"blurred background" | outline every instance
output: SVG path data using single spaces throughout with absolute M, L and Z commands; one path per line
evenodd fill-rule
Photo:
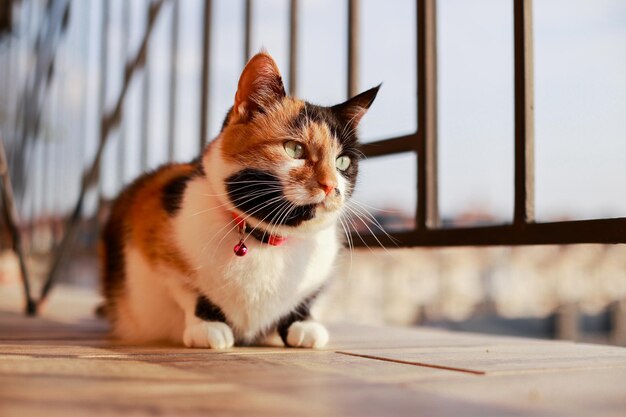
M 97 298 L 98 270 L 96 251 L 98 232 L 112 198 L 139 174 L 169 161 L 187 161 L 197 156 L 203 143 L 217 136 L 223 117 L 234 99 L 238 77 L 249 55 L 265 47 L 275 58 L 292 93 L 318 104 L 331 105 L 348 98 L 348 0 L 168 0 L 0 0 L 0 133 L 6 149 L 27 264 L 36 294 L 67 231 L 66 219 L 73 214 L 77 225 L 74 242 L 58 268 L 58 283 L 84 291 L 85 297 Z M 345 251 L 330 289 L 315 308 L 320 319 L 407 325 L 430 325 L 472 331 L 626 344 L 626 245 L 573 245 L 563 246 L 415 249 L 371 247 Z M 537 221 L 626 217 L 626 2 L 619 0 L 537 0 L 533 1 L 535 100 L 535 185 Z M 514 152 L 513 0 L 437 0 L 438 154 L 439 208 L 443 226 L 467 226 L 511 223 L 513 214 Z M 360 127 L 363 143 L 414 133 L 417 127 L 416 5 L 414 0 L 360 0 L 358 10 L 358 92 L 383 82 L 379 97 Z M 388 231 L 410 230 L 415 226 L 417 160 L 413 152 L 364 160 L 355 197 Z M 20 298 L 20 272 L 6 223 L 1 225 L 0 292 Z M 92 184 L 78 210 L 74 212 L 84 180 Z M 102 160 L 92 176 L 86 175 L 100 151 Z

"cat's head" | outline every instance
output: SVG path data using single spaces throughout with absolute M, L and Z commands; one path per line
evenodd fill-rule
M 225 120 L 222 131 L 216 142 L 219 151 L 222 177 L 220 187 L 226 196 L 224 204 L 242 217 L 248 217 L 250 223 L 271 227 L 279 233 L 286 234 L 299 230 L 317 230 L 335 221 L 354 190 L 360 155 L 356 133 L 357 125 L 374 100 L 380 86 L 373 88 L 354 97 L 343 103 L 330 107 L 317 106 L 286 95 L 281 76 L 276 64 L 269 54 L 263 52 L 254 56 L 247 64 L 241 75 L 234 103 Z

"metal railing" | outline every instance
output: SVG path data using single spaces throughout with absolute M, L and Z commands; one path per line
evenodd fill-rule
M 365 235 L 361 241 L 354 239 L 356 244 L 375 245 L 380 241 L 384 244 L 406 246 L 524 245 L 592 243 L 626 243 L 626 218 L 622 218 L 536 223 L 534 215 L 534 146 L 533 55 L 532 0 L 513 0 L 514 32 L 514 59 L 515 157 L 514 212 L 512 224 L 474 227 L 441 228 L 439 221 L 437 179 L 437 105 L 436 0 L 417 0 L 417 30 L 418 130 L 413 134 L 365 144 L 362 150 L 368 158 L 407 152 L 417 153 L 417 192 L 416 227 L 412 230 L 375 236 Z M 348 21 L 349 33 L 353 32 L 354 15 Z M 355 76 L 354 69 L 349 72 L 349 80 L 353 80 Z
M 533 58 L 532 0 L 513 0 L 514 31 L 515 149 L 514 213 L 512 224 L 458 228 L 442 228 L 439 220 L 437 150 L 437 51 L 436 0 L 416 0 L 417 66 L 417 129 L 414 133 L 363 144 L 362 151 L 369 158 L 402 153 L 414 153 L 417 157 L 417 204 L 415 210 L 415 229 L 383 235 L 363 235 L 361 239 L 354 239 L 355 243 L 363 245 L 382 243 L 404 246 L 515 245 L 589 243 L 626 243 L 626 218 L 536 223 L 534 219 Z M 100 66 L 102 74 L 99 93 L 99 129 L 97 150 L 83 177 L 79 195 L 65 226 L 64 235 L 55 248 L 53 261 L 37 302 L 41 304 L 46 298 L 55 281 L 62 261 L 71 248 L 83 210 L 85 194 L 98 182 L 102 156 L 110 135 L 119 128 L 123 118 L 126 94 L 133 78 L 143 72 L 142 117 L 142 155 L 147 147 L 147 115 L 151 100 L 146 59 L 152 30 L 165 3 L 172 3 L 171 34 L 171 65 L 169 82 L 168 157 L 173 160 L 176 119 L 174 115 L 177 86 L 177 53 L 179 42 L 180 0 L 159 0 L 149 3 L 145 30 L 139 48 L 134 56 L 127 58 L 128 49 L 124 49 L 124 72 L 122 85 L 113 108 L 106 108 L 106 79 L 108 52 L 107 44 L 109 27 L 108 0 L 103 0 Z M 209 138 L 209 103 L 212 65 L 211 58 L 213 1 L 204 0 L 203 9 L 199 103 L 198 152 Z M 360 0 L 347 0 L 347 96 L 357 94 L 359 75 Z M 295 96 L 298 83 L 297 64 L 298 60 L 299 0 L 289 0 L 288 49 L 289 92 Z M 244 39 L 243 52 L 246 61 L 252 54 L 253 0 L 245 0 L 243 16 Z M 34 127 L 24 118 L 22 147 L 30 137 L 38 135 Z M 73 3 L 56 0 L 53 12 L 63 6 L 68 8 L 66 19 L 70 18 L 69 8 Z M 124 2 L 125 18 L 122 31 L 129 32 L 128 2 Z M 29 306 L 34 303 L 30 293 L 26 292 Z M 55 57 L 48 54 L 45 62 L 53 62 Z M 148 162 L 144 160 L 141 167 L 145 169 Z

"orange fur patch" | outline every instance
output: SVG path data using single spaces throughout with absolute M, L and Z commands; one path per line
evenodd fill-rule
M 222 133 L 222 146 L 221 151 L 224 159 L 248 168 L 253 168 L 273 172 L 276 166 L 289 157 L 283 149 L 284 142 L 288 140 L 296 140 L 302 143 L 306 148 L 306 161 L 303 166 L 291 170 L 289 181 L 297 183 L 308 189 L 318 189 L 318 183 L 337 184 L 337 176 L 334 161 L 339 151 L 339 144 L 325 124 L 311 121 L 298 129 L 294 128 L 293 122 L 301 112 L 304 106 L 304 102 L 292 97 L 286 97 L 277 103 L 265 114 L 259 114 L 250 121 L 236 119 L 236 115 L 232 116 L 231 122 Z
M 278 156 L 269 145 L 281 144 L 298 133 L 290 130 L 290 123 L 300 112 L 305 103 L 292 97 L 286 97 L 269 109 L 266 114 L 258 114 L 249 121 L 239 119 L 236 115 L 232 115 L 230 123 L 222 133 L 223 138 L 222 155 L 226 160 L 243 164 L 248 161 L 260 160 L 275 161 Z
M 192 164 L 178 164 L 165 167 L 160 170 L 133 195 L 133 203 L 129 208 L 127 220 L 131 226 L 129 239 L 131 244 L 139 248 L 144 256 L 152 262 L 156 263 L 160 262 L 181 272 L 186 275 L 192 274 L 192 269 L 173 244 L 173 232 L 170 219 L 162 204 L 162 189 L 170 181 L 178 177 L 192 175 L 195 168 Z
M 163 188 L 169 181 L 182 176 L 191 176 L 196 168 L 193 164 L 173 164 L 162 167 L 157 171 L 146 175 L 138 179 L 120 195 L 113 205 L 109 219 L 104 232 L 124 242 L 124 246 L 130 245 L 139 249 L 144 256 L 152 263 L 161 263 L 177 270 L 186 275 L 192 274 L 192 269 L 173 244 L 173 232 L 171 220 L 162 204 Z M 105 282 L 105 288 L 110 287 L 114 292 L 122 283 L 117 281 L 118 277 L 110 276 L 105 278 L 109 282 Z M 106 245 L 102 245 L 101 252 L 102 265 L 107 265 L 107 256 L 117 256 L 117 254 L 108 254 Z

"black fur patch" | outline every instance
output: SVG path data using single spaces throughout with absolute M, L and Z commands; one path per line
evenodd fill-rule
M 359 150 L 358 139 L 355 129 L 348 126 L 350 120 L 344 120 L 341 111 L 333 107 L 324 107 L 305 102 L 306 103 L 292 122 L 294 128 L 301 129 L 305 126 L 307 122 L 314 122 L 326 125 L 333 136 L 341 143 L 343 150 L 343 154 L 350 156 L 359 156 Z
M 224 314 L 221 309 L 210 301 L 207 297 L 203 296 L 199 296 L 196 304 L 195 315 L 199 318 L 206 321 L 217 321 L 226 323 L 226 318 Z
M 193 173 L 191 177 L 193 178 L 198 177 L 205 177 L 206 175 L 203 164 L 202 163 L 201 157 L 196 157 L 192 162 L 195 166 L 194 172 Z
M 305 299 L 291 312 L 287 315 L 280 319 L 277 325 L 277 330 L 285 346 L 289 346 L 287 342 L 287 337 L 289 328 L 294 322 L 298 321 L 302 321 L 310 318 L 310 307 L 312 303 L 318 295 L 320 291 L 317 291 Z
M 104 306 L 103 311 L 107 317 L 111 311 L 110 304 L 115 300 L 118 293 L 122 291 L 125 279 L 125 266 L 124 243 L 127 233 L 124 218 L 118 213 L 114 212 L 105 225 L 102 232 L 102 240 L 104 247 L 105 258 L 102 266 L 103 270 L 103 288 L 107 302 Z
M 308 122 L 313 122 L 327 125 L 332 135 L 338 139 L 340 139 L 340 135 L 343 128 L 342 123 L 329 107 L 320 106 L 305 102 L 299 113 L 292 122 L 294 127 L 298 130 L 300 130 L 304 128 Z
M 244 169 L 226 179 L 225 184 L 231 202 L 239 209 L 258 220 L 274 225 L 278 224 L 295 227 L 306 221 L 315 217 L 316 211 L 316 205 L 307 205 L 297 206 L 287 200 L 284 196 L 280 180 L 272 174 L 254 169 Z
M 162 190 L 162 205 L 170 217 L 172 217 L 177 213 L 181 206 L 183 195 L 187 185 L 187 183 L 194 175 L 183 175 L 173 179 L 164 186 Z

